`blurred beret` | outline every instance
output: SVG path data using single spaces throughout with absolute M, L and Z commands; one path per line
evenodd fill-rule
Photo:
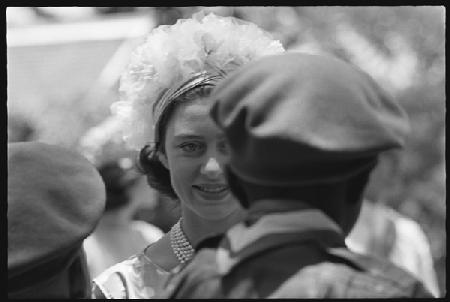
M 95 228 L 104 210 L 105 198 L 105 188 L 102 179 L 94 166 L 82 156 L 70 150 L 57 146 L 36 142 L 8 143 L 8 207 L 7 211 L 8 229 L 8 290 L 13 289 L 20 292 L 21 287 L 28 286 L 41 282 L 43 278 L 49 278 L 59 275 L 60 271 L 67 268 L 67 262 L 79 254 L 83 241 Z M 20 284 L 23 280 L 27 280 L 28 284 Z
M 408 119 L 399 105 L 368 75 L 352 65 L 334 57 L 296 53 L 286 53 L 279 55 L 268 56 L 250 63 L 231 74 L 215 88 L 211 96 L 215 102 L 211 110 L 211 116 L 224 131 L 230 146 L 230 170 L 245 181 L 262 185 L 281 186 L 303 185 L 343 180 L 365 169 L 372 168 L 378 153 L 393 148 L 401 147 L 404 142 L 404 136 L 409 129 Z

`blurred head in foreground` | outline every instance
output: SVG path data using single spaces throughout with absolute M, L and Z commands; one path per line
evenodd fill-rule
M 83 240 L 91 234 L 103 213 L 105 202 L 105 190 L 103 181 L 94 166 L 81 155 L 65 148 L 36 142 L 8 143 L 8 298 L 90 298 L 90 277 L 87 269 L 85 254 L 82 246 Z
M 224 132 L 229 145 L 229 160 L 227 166 L 227 174 L 231 188 L 246 208 L 261 199 L 270 198 L 293 200 L 298 198 L 313 207 L 321 210 L 333 219 L 347 234 L 353 226 L 359 213 L 363 192 L 372 170 L 376 165 L 379 152 L 403 146 L 403 137 L 408 128 L 408 122 L 403 110 L 366 74 L 337 58 L 297 53 L 270 56 L 249 64 L 221 83 L 215 90 L 213 96 L 217 101 L 212 109 L 212 117 Z

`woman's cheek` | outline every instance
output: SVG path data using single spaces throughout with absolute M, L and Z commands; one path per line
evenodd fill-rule
M 190 187 L 195 179 L 195 167 L 191 164 L 193 163 L 188 163 L 185 161 L 174 161 L 171 169 L 172 179 L 176 182 L 176 186 L 181 187 Z

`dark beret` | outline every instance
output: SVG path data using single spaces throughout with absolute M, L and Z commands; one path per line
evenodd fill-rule
M 229 169 L 242 179 L 253 183 L 276 186 L 306 185 L 321 182 L 330 182 L 345 179 L 369 166 L 373 167 L 374 158 L 382 151 L 402 146 L 405 134 L 409 129 L 407 117 L 398 104 L 368 75 L 354 66 L 339 59 L 325 56 L 296 53 L 286 53 L 280 55 L 268 56 L 250 63 L 231 74 L 214 89 L 212 95 L 214 103 L 210 113 L 215 121 L 224 131 L 230 147 Z
M 37 142 L 8 143 L 8 207 L 7 211 L 8 229 L 8 283 L 16 282 L 7 286 L 20 290 L 20 280 L 28 280 L 31 286 L 33 282 L 41 282 L 45 274 L 50 278 L 59 274 L 61 269 L 68 268 L 63 259 L 73 259 L 73 255 L 78 254 L 84 240 L 95 228 L 104 210 L 105 200 L 105 188 L 102 179 L 94 166 L 82 156 L 65 148 Z M 28 275 L 38 270 L 42 275 L 30 279 Z M 56 268 L 50 264 L 57 264 Z M 49 273 L 50 268 L 55 271 Z

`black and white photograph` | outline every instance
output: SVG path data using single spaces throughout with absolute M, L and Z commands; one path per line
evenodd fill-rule
M 6 43 L 7 193 L 7 295 L 9 299 L 343 299 L 446 298 L 446 170 L 445 149 L 446 85 L 445 61 L 446 7 L 441 5 L 308 6 L 58 7 L 6 7 Z

